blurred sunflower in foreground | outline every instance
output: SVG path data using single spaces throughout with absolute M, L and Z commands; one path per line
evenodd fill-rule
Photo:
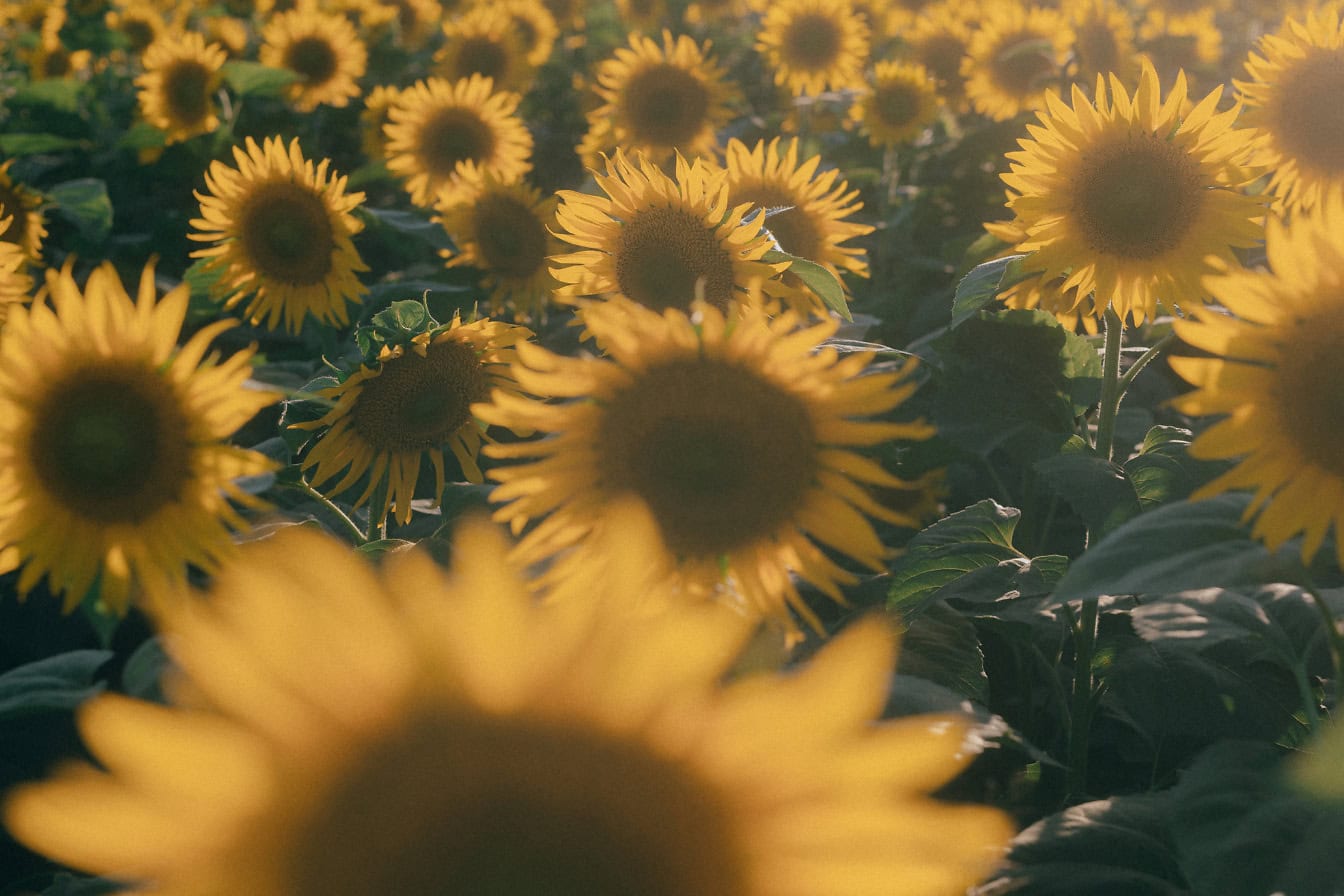
M 1171 368 L 1198 388 L 1171 403 L 1183 413 L 1224 417 L 1195 438 L 1190 450 L 1195 457 L 1239 458 L 1237 465 L 1196 492 L 1194 497 L 1205 497 L 1236 489 L 1254 489 L 1254 497 L 1246 516 L 1255 516 L 1253 533 L 1273 549 L 1302 532 L 1304 560 L 1316 553 L 1332 524 L 1339 557 L 1344 557 L 1344 458 L 1338 442 L 1344 426 L 1340 384 L 1344 379 L 1344 198 L 1335 190 L 1310 212 L 1299 213 L 1289 220 L 1271 219 L 1265 228 L 1268 271 L 1234 269 L 1206 278 L 1207 289 L 1232 315 L 1198 308 L 1192 319 L 1175 321 L 1176 332 L 1183 341 L 1213 357 L 1172 357 Z
M 942 804 L 926 795 L 952 779 L 973 757 L 962 716 L 916 716 L 877 725 L 894 662 L 893 637 L 875 620 L 852 625 L 794 675 L 762 674 L 723 684 L 752 627 L 717 607 L 675 607 L 656 614 L 621 613 L 614 602 L 642 585 L 633 561 L 624 580 L 589 582 L 592 600 L 539 606 L 507 563 L 504 538 L 478 520 L 459 531 L 448 575 L 418 550 L 386 558 L 380 573 L 336 541 L 299 529 L 244 546 L 242 560 L 220 575 L 210 597 L 162 616 L 178 676 L 167 683 L 176 705 L 162 706 L 111 694 L 96 697 L 79 710 L 79 727 L 98 766 L 79 764 L 9 795 L 5 826 L 23 842 L 65 863 L 158 892 L 207 896 L 359 896 L 429 892 L 561 896 L 865 896 L 880 891 L 960 895 L 996 863 L 1013 828 L 994 808 Z
M 1252 246 L 1262 235 L 1263 202 L 1238 191 L 1258 173 L 1245 164 L 1253 145 L 1250 131 L 1233 127 L 1238 109 L 1218 111 L 1221 87 L 1191 106 L 1183 75 L 1163 99 L 1156 71 L 1146 62 L 1133 96 L 1117 78 L 1097 83 L 1095 104 L 1074 86 L 1071 107 L 1053 95 L 1019 151 L 1008 153 L 1012 171 L 1004 176 L 1015 225 L 1028 235 L 1017 250 L 1033 253 L 1030 263 L 1046 281 L 1062 280 L 1053 297 L 1081 303 L 1092 293 L 1097 314 L 1111 307 L 1122 319 L 1131 314 L 1135 323 L 1155 314 L 1159 300 L 1170 308 L 1202 303 L 1205 293 L 1201 281 L 1215 258 L 1235 265 L 1234 248 Z M 1053 312 L 1071 312 L 1076 306 L 1046 308 Z
M 559 404 L 497 393 L 476 412 L 484 420 L 519 431 L 536 430 L 546 439 L 488 446 L 487 455 L 522 462 L 491 468 L 497 517 L 519 532 L 535 521 L 515 551 L 523 563 L 555 560 L 540 584 L 561 596 L 577 570 L 602 561 L 589 537 L 619 498 L 636 497 L 651 509 L 672 575 L 688 600 L 719 595 L 755 614 L 770 616 L 795 628 L 789 609 L 820 627 L 789 576 L 796 574 L 839 602 L 841 586 L 858 580 L 824 553 L 822 544 L 876 570 L 888 552 L 864 515 L 908 526 L 911 521 L 875 502 L 864 486 L 901 487 L 902 481 L 852 449 L 894 439 L 928 439 L 933 430 L 921 422 L 899 423 L 866 419 L 892 411 L 915 391 L 911 368 L 866 374 L 870 354 L 840 354 L 821 345 L 839 326 L 834 318 L 802 329 L 793 311 L 772 319 L 754 305 L 730 315 L 699 301 L 689 314 L 672 308 L 661 314 L 622 299 L 591 307 L 584 321 L 606 353 L 603 358 L 566 358 L 532 346 L 520 346 L 515 378 L 525 393 L 564 400 Z
M 329 159 L 316 164 L 304 158 L 297 137 L 286 147 L 279 137 L 266 138 L 260 146 L 249 136 L 244 148 L 233 147 L 236 169 L 216 160 L 205 174 L 206 193 L 196 193 L 202 217 L 192 220 L 188 239 L 215 244 L 192 252 L 192 257 L 205 259 L 204 270 L 216 277 L 211 292 L 230 309 L 246 300 L 245 312 L 252 323 L 298 332 L 308 315 L 321 324 L 344 325 L 348 319 L 347 303 L 358 303 L 365 291 L 357 273 L 367 270 L 351 240 L 364 226 L 351 212 L 363 202 L 364 193 L 346 193 L 346 177 L 329 174 Z
M 275 394 L 246 388 L 253 351 L 243 350 L 222 361 L 205 355 L 214 336 L 235 322 L 221 321 L 201 329 L 179 349 L 177 345 L 190 291 L 182 285 L 156 300 L 152 266 L 145 267 L 136 298 L 132 301 L 110 264 L 93 270 L 82 292 L 68 269 L 48 272 L 46 283 L 52 305 L 12 306 L 0 336 L 0 569 L 20 568 L 19 593 L 29 592 L 43 577 L 71 610 L 96 583 L 100 600 L 116 612 L 125 612 L 135 582 L 151 602 L 185 588 L 187 564 L 212 569 L 231 551 L 230 530 L 247 526 L 229 500 L 256 505 L 235 480 L 267 472 L 273 464 L 262 455 L 227 444 L 227 439 L 259 410 L 277 400 Z
M 143 72 L 135 78 L 141 115 L 149 124 L 165 132 L 167 143 L 180 142 L 196 135 L 213 132 L 219 125 L 214 98 L 222 83 L 221 70 L 228 57 L 223 47 L 215 43 L 208 44 L 198 32 L 167 33 L 148 47 L 142 58 Z

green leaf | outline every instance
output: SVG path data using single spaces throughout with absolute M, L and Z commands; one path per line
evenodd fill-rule
M 442 224 L 417 212 L 398 209 L 389 209 L 361 206 L 357 213 L 367 221 L 390 230 L 403 237 L 408 237 L 413 241 L 425 244 L 437 250 L 453 248 L 453 244 Z
M 1344 810 L 1344 774 L 1340 774 L 1344 766 L 1344 721 L 1336 718 L 1305 746 L 1302 753 L 1295 759 L 1291 767 L 1293 784 L 1303 793 L 1316 800 L 1326 800 L 1336 802 Z
M 60 152 L 82 146 L 82 141 L 52 134 L 40 133 L 16 133 L 0 135 L 0 156 L 13 157 Z
M 1135 490 L 1141 505 L 1146 508 L 1186 498 L 1197 488 L 1227 468 L 1227 463 L 1200 460 L 1190 457 L 1188 451 L 1192 437 L 1191 430 L 1170 426 L 1154 426 L 1148 431 L 1137 454 L 1124 463 L 1124 469 Z
M 125 132 L 117 142 L 118 148 L 130 150 L 155 149 L 167 146 L 167 133 L 144 121 L 137 121 Z
M 1035 272 L 1024 269 L 1024 260 L 1030 256 L 1019 254 L 994 259 L 978 265 L 970 271 L 959 281 L 954 295 L 950 327 L 955 328 L 991 305 L 1002 290 L 1026 278 Z
M 92 178 L 80 178 L 55 185 L 45 194 L 55 207 L 55 212 L 73 223 L 83 237 L 93 243 L 101 243 L 111 231 L 113 223 L 113 209 L 104 181 Z
M 906 626 L 901 638 L 898 673 L 923 679 L 946 687 L 963 698 L 986 704 L 989 697 L 989 683 L 984 664 L 984 657 L 974 624 L 943 601 L 934 601 Z
M 1075 450 L 1035 461 L 1034 467 L 1044 484 L 1071 507 L 1087 527 L 1092 538 L 1099 538 L 1140 513 L 1142 509 L 1138 497 L 1123 468 L 1086 450 Z
M 95 681 L 99 670 L 113 655 L 110 650 L 86 650 L 70 651 L 20 666 L 0 675 L 0 721 L 40 713 L 70 711 L 104 688 L 103 683 Z
M 130 696 L 149 701 L 163 702 L 161 681 L 164 671 L 171 663 L 159 637 L 151 637 L 143 642 L 129 657 L 121 675 L 122 689 Z
M 368 542 L 359 546 L 357 550 L 373 557 L 380 557 L 385 554 L 403 551 L 415 547 L 416 542 L 398 538 L 385 538 Z
M 950 515 L 915 535 L 908 543 L 904 552 L 891 567 L 886 606 L 908 620 L 920 612 L 936 597 L 938 590 L 970 573 L 985 567 L 994 567 L 1002 561 L 1025 557 L 1012 546 L 1012 535 L 1020 516 L 1019 510 L 1002 506 L 988 499 Z
M 66 872 L 58 872 L 53 876 L 51 885 L 42 891 L 42 896 L 103 896 L 124 891 L 124 884 L 103 878 L 80 877 Z
M 1290 667 L 1299 661 L 1298 653 L 1288 635 L 1274 622 L 1260 603 L 1251 597 L 1227 589 L 1211 588 L 1163 596 L 1134 607 L 1129 614 L 1135 633 L 1147 643 L 1168 642 L 1198 651 L 1233 643 L 1250 647 L 1243 654 L 1252 661 L 1272 659 Z
M 55 78 L 42 79 L 18 84 L 11 96 L 6 101 L 6 105 L 13 107 L 22 106 L 45 106 L 62 113 L 71 114 L 78 114 L 81 95 L 81 83 L 73 79 Z
M 298 74 L 288 69 L 272 67 L 245 60 L 232 60 L 225 63 L 220 72 L 226 84 L 238 95 L 279 96 L 284 88 L 298 79 Z
M 366 364 L 375 364 L 384 347 L 408 347 L 416 337 L 431 331 L 439 325 L 431 315 L 424 301 L 414 299 L 396 300 L 388 307 L 372 316 L 368 324 L 358 328 L 355 335 L 357 344 Z
M 794 275 L 822 300 L 826 307 L 834 311 L 847 321 L 853 320 L 845 294 L 843 284 L 831 271 L 819 263 L 793 255 L 776 248 L 766 252 L 761 261 L 768 263 L 779 263 L 787 261 L 790 265 L 788 272 Z

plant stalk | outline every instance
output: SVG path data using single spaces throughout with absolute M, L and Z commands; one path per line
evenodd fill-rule
M 1122 318 L 1108 305 L 1104 315 L 1104 335 L 1103 376 L 1097 423 L 1095 449 L 1097 454 L 1108 461 L 1112 458 L 1116 418 L 1123 393 L 1121 388 L 1119 368 L 1124 326 Z
M 1074 651 L 1074 676 L 1070 715 L 1068 789 L 1070 802 L 1083 801 L 1087 792 L 1088 761 L 1095 682 L 1092 669 L 1099 622 L 1099 600 L 1084 601 L 1073 629 Z

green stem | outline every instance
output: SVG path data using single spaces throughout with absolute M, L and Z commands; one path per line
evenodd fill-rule
M 1341 636 L 1338 626 L 1329 607 L 1314 584 L 1308 580 L 1303 586 L 1322 619 L 1331 660 L 1336 694 L 1344 680 L 1344 636 Z
M 1119 363 L 1123 338 L 1124 322 L 1109 305 L 1104 313 L 1105 337 L 1103 364 L 1103 376 L 1097 424 L 1095 448 L 1097 454 L 1108 461 L 1112 456 L 1116 418 L 1123 393 L 1119 381 Z
M 885 197 L 884 217 L 896 206 L 900 181 L 899 157 L 895 146 L 888 146 L 885 150 L 883 158 L 883 168 L 882 179 L 885 186 L 884 198 Z
M 305 480 L 301 479 L 293 483 L 283 482 L 277 483 L 277 487 L 286 487 L 298 490 L 319 503 L 332 513 L 337 519 L 341 521 L 358 544 L 362 544 L 366 542 L 365 534 L 358 524 L 337 505 Z
M 383 478 L 375 486 L 370 497 L 368 508 L 368 520 L 365 536 L 366 542 L 373 542 L 386 537 L 386 513 L 384 509 L 387 501 L 390 485 L 387 478 Z
M 1087 791 L 1088 759 L 1094 688 L 1095 683 L 1092 670 L 1099 620 L 1099 604 L 1096 599 L 1083 602 L 1080 614 L 1073 629 L 1074 651 L 1074 675 L 1070 716 L 1068 785 L 1070 800 L 1082 801 Z
M 1145 367 L 1162 354 L 1166 347 L 1176 339 L 1174 330 L 1162 337 L 1151 346 L 1139 357 L 1119 380 L 1120 395 L 1122 398 L 1134 379 Z

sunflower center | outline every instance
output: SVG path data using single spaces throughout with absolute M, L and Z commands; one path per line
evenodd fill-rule
M 295 41 L 287 48 L 284 58 L 285 66 L 298 74 L 309 84 L 323 84 L 332 78 L 338 70 L 336 53 L 330 42 L 320 36 L 306 36 Z
M 1093 19 L 1080 24 L 1075 30 L 1075 53 L 1080 63 L 1081 70 L 1085 73 L 1108 73 L 1116 70 L 1121 63 L 1118 43 L 1114 31 L 1104 21 Z
M 379 373 L 362 384 L 352 411 L 352 426 L 363 440 L 379 453 L 412 453 L 438 449 L 471 419 L 470 404 L 487 398 L 488 384 L 475 350 L 465 343 L 447 341 L 431 344 L 423 357 L 413 351 L 384 362 Z
M 463 38 L 457 52 L 455 77 L 460 78 L 469 77 L 474 72 L 499 82 L 507 73 L 509 60 L 508 53 L 498 40 L 486 35 L 476 35 Z
M 335 241 L 333 229 L 327 209 L 320 197 L 301 185 L 282 181 L 275 181 L 260 186 L 239 213 L 238 231 L 244 252 L 258 273 L 271 281 L 299 285 L 321 283 L 331 270 Z
M 524 203 L 510 196 L 488 195 L 479 199 L 475 207 L 477 248 L 484 267 L 493 273 L 519 279 L 530 277 L 545 265 L 547 254 L 547 236 L 544 224 Z
M 163 73 L 163 97 L 173 120 L 187 124 L 198 122 L 206 118 L 210 113 L 209 97 L 211 73 L 206 67 L 195 61 L 180 61 Z
M 1194 224 L 1204 201 L 1203 177 L 1197 161 L 1178 145 L 1153 134 L 1128 134 L 1083 156 L 1076 178 L 1071 214 L 1091 251 L 1132 259 L 1153 259 L 1177 247 Z
M 781 46 L 781 57 L 789 67 L 810 71 L 826 69 L 833 65 L 840 54 L 843 44 L 842 35 L 839 25 L 830 17 L 816 13 L 805 13 L 792 20 L 783 35 Z
M 915 59 L 931 73 L 940 86 L 958 91 L 963 81 L 960 70 L 961 59 L 966 54 L 967 42 L 953 34 L 936 34 L 923 41 L 915 50 Z
M 104 524 L 140 522 L 178 499 L 190 479 L 192 450 L 187 423 L 176 395 L 158 374 L 139 365 L 107 363 L 79 368 L 51 387 L 35 413 L 29 450 L 38 480 L 57 501 L 78 516 Z
M 628 121 L 634 140 L 661 146 L 680 146 L 691 142 L 705 125 L 709 107 L 709 95 L 704 84 L 690 72 L 671 64 L 661 63 L 649 67 L 630 79 L 619 99 L 619 112 Z
M 1329 303 L 1332 307 L 1325 313 L 1300 320 L 1283 342 L 1275 382 L 1274 406 L 1278 408 L 1286 434 L 1307 460 L 1344 479 L 1344 454 L 1340 445 L 1340 435 L 1344 430 L 1344 361 L 1344 296 L 1335 296 Z
M 64 46 L 59 46 L 52 49 L 42 62 L 41 69 L 43 76 L 50 78 L 62 78 L 72 73 L 73 56 Z
M 138 18 L 125 18 L 121 24 L 120 31 L 127 41 L 128 48 L 131 52 L 136 54 L 140 53 L 152 43 L 156 35 L 156 31 L 150 21 Z
M 913 85 L 901 81 L 880 86 L 875 90 L 871 109 L 880 123 L 890 127 L 900 127 L 910 123 L 920 112 L 920 97 Z
M 420 133 L 419 155 L 424 168 L 437 178 L 446 178 L 455 174 L 458 164 L 465 161 L 479 161 L 490 156 L 494 149 L 494 137 L 489 127 L 480 117 L 469 110 L 454 107 L 440 110 L 427 120 Z
M 778 187 L 767 184 L 762 184 L 752 187 L 736 189 L 733 194 L 733 203 L 749 202 L 761 209 L 782 209 L 767 215 L 764 225 L 784 252 L 806 259 L 817 259 L 822 253 L 823 243 L 822 236 L 812 219 L 801 206 L 800 198 Z
M 1001 40 L 991 57 L 989 67 L 993 82 L 1000 90 L 1014 97 L 1030 96 L 1041 90 L 1057 73 L 1050 38 L 1027 30 L 1007 36 Z
M 298 837 L 285 890 L 298 896 L 350 896 L 447 893 L 482 896 L 740 896 L 748 887 L 727 814 L 717 794 L 688 767 L 642 746 L 593 731 L 517 719 L 428 712 L 371 747 L 352 765 Z
M 684 557 L 713 558 L 770 535 L 796 516 L 817 473 L 816 438 L 810 416 L 801 399 L 751 371 L 725 360 L 699 358 L 669 363 L 643 371 L 607 405 L 600 422 L 601 466 L 613 491 L 635 493 L 649 505 L 669 549 Z
M 732 299 L 734 280 L 732 259 L 712 228 L 687 211 L 674 208 L 654 208 L 639 213 L 622 227 L 616 252 L 616 279 L 621 290 L 627 297 L 649 308 L 660 311 L 670 308 L 687 309 L 701 288 L 705 300 L 722 309 L 728 307 Z
M 1320 50 L 1292 66 L 1274 96 L 1273 107 L 1276 112 L 1272 132 L 1285 151 L 1309 167 L 1332 174 L 1344 173 L 1344 104 L 1339 101 L 1344 92 L 1344 49 Z

